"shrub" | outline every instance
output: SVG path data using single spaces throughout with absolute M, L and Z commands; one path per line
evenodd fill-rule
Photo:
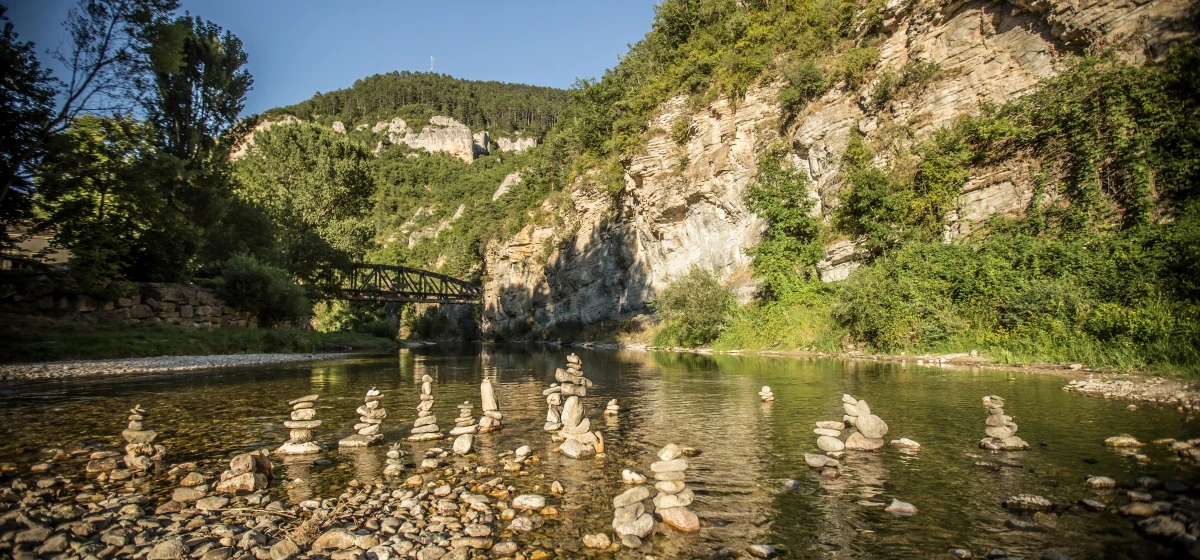
M 660 345 L 696 347 L 714 341 L 726 326 L 733 304 L 732 294 L 723 287 L 712 272 L 694 266 L 688 273 L 677 279 L 665 288 L 657 301 L 652 305 L 661 316 L 664 325 L 655 338 L 655 344 Z
M 310 312 L 309 304 L 302 288 L 293 282 L 291 278 L 284 270 L 259 263 L 253 256 L 236 255 L 228 261 L 221 273 L 221 284 L 217 294 L 227 303 L 236 308 L 254 313 L 261 326 L 268 327 L 287 322 L 299 322 L 308 317 Z

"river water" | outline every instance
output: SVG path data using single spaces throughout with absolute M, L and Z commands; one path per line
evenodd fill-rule
M 479 463 L 492 466 L 521 491 L 548 492 L 551 480 L 561 481 L 568 492 L 549 501 L 563 513 L 548 523 L 544 538 L 576 542 L 584 533 L 611 532 L 612 497 L 624 490 L 620 473 L 625 467 L 646 474 L 657 450 L 669 442 L 700 449 L 686 477 L 703 530 L 686 536 L 669 530 L 651 539 L 659 557 L 707 557 L 722 546 L 740 550 L 750 543 L 774 543 L 796 558 L 926 557 L 962 546 L 980 556 L 994 546 L 1030 559 L 1052 548 L 1076 557 L 1159 557 L 1169 550 L 1139 537 L 1128 519 L 1069 506 L 1084 497 L 1123 503 L 1122 493 L 1145 474 L 1194 486 L 1198 474 L 1157 445 L 1141 448 L 1151 461 L 1145 465 L 1103 444 L 1104 438 L 1126 432 L 1140 440 L 1200 437 L 1200 427 L 1172 409 L 1086 397 L 1061 391 L 1065 379 L 1030 374 L 859 361 L 578 350 L 587 376 L 595 383 L 584 400 L 587 415 L 606 440 L 606 456 L 575 461 L 553 452 L 549 434 L 542 431 L 546 406 L 542 393 L 570 351 L 550 346 L 433 346 L 322 363 L 96 379 L 10 382 L 0 385 L 0 459 L 24 471 L 56 448 L 74 454 L 73 460 L 60 461 L 51 473 L 81 480 L 87 451 L 118 450 L 127 408 L 140 403 L 174 463 L 197 462 L 206 474 L 218 475 L 231 455 L 263 447 L 275 448 L 287 439 L 287 399 L 319 392 L 317 439 L 331 448 L 324 456 L 276 462 L 275 499 L 336 498 L 351 479 L 367 482 L 380 477 L 385 448 L 338 453 L 336 441 L 350 434 L 365 391 L 378 386 L 389 414 L 382 430 L 389 442 L 402 442 L 417 463 L 430 445 L 404 442 L 415 416 L 421 375 L 434 377 L 435 411 L 444 432 L 453 427 L 457 404 L 471 400 L 479 417 L 479 383 L 485 375 L 495 383 L 505 428 L 476 438 Z M 838 479 L 825 479 L 806 467 L 802 454 L 816 452 L 814 421 L 842 419 L 841 394 L 864 398 L 891 427 L 886 439 L 906 437 L 922 443 L 919 452 L 889 446 L 877 453 L 850 453 Z M 979 399 L 992 393 L 1003 397 L 1031 451 L 996 454 L 978 449 L 987 412 Z M 1020 493 L 1039 494 L 1062 506 L 1057 526 L 1038 533 L 1006 528 L 1013 515 L 1000 505 L 1006 497 Z M 526 477 L 499 472 L 498 454 L 527 443 L 542 460 Z M 1114 477 L 1125 489 L 1105 491 L 1087 490 L 1082 482 L 1092 474 Z M 920 512 L 914 517 L 894 517 L 883 509 L 894 498 L 914 504 Z M 602 416 L 605 403 L 615 397 L 623 409 L 616 419 Z M 761 404 L 756 393 L 763 384 L 772 387 L 777 401 Z M 150 491 L 165 500 L 172 486 L 164 482 Z M 789 478 L 801 481 L 797 489 L 784 488 Z

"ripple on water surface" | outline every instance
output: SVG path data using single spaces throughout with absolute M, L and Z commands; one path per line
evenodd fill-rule
M 547 408 L 542 393 L 569 351 L 544 347 L 430 347 L 323 363 L 87 380 L 12 382 L 0 385 L 0 459 L 26 466 L 41 459 L 43 448 L 117 450 L 127 408 L 139 403 L 148 409 L 147 421 L 169 449 L 171 462 L 198 461 L 206 474 L 217 475 L 232 454 L 264 447 L 275 448 L 287 439 L 287 399 L 318 392 L 316 439 L 329 446 L 328 464 L 313 464 L 313 457 L 276 459 L 277 479 L 302 479 L 288 489 L 277 483 L 272 491 L 278 499 L 335 498 L 350 479 L 369 480 L 380 475 L 385 448 L 337 451 L 336 442 L 351 433 L 364 392 L 373 386 L 383 391 L 388 415 L 383 431 L 389 442 L 400 442 L 419 458 L 430 445 L 404 442 L 416 414 L 421 375 L 432 375 L 439 425 L 448 432 L 461 402 L 471 401 L 479 417 L 479 383 L 485 375 L 494 382 L 505 429 L 475 438 L 480 462 L 498 467 L 497 455 L 528 443 L 544 461 L 527 477 L 506 477 L 522 491 L 561 480 L 567 495 L 551 501 L 563 514 L 548 524 L 550 535 L 576 542 L 583 533 L 610 532 L 611 498 L 623 490 L 619 472 L 626 467 L 645 474 L 659 447 L 672 442 L 701 449 L 686 476 L 703 529 L 695 535 L 668 534 L 653 537 L 658 555 L 707 556 L 722 546 L 740 550 L 750 543 L 765 542 L 786 546 L 794 557 L 924 557 L 962 546 L 980 555 L 994 546 L 1030 558 L 1052 548 L 1080 557 L 1162 552 L 1139 539 L 1128 522 L 1106 513 L 1066 512 L 1049 532 L 1019 532 L 1005 528 L 1011 515 L 999 505 L 1008 496 L 1024 492 L 1043 495 L 1060 505 L 1096 495 L 1081 484 L 1089 475 L 1106 475 L 1126 484 L 1142 474 L 1194 482 L 1194 474 L 1154 445 L 1143 449 L 1154 461 L 1144 466 L 1102 445 L 1106 437 L 1126 432 L 1141 440 L 1198 437 L 1200 430 L 1170 409 L 1146 405 L 1130 412 L 1123 403 L 1062 392 L 1064 380 L 1050 376 L 853 361 L 577 350 L 594 385 L 584 400 L 587 414 L 605 437 L 607 457 L 571 461 L 552 452 L 548 434 L 541 430 Z M 843 392 L 865 400 L 891 427 L 886 439 L 907 437 L 922 443 L 918 453 L 887 446 L 882 453 L 851 453 L 838 480 L 821 479 L 804 465 L 803 454 L 815 452 L 814 421 L 841 419 Z M 980 397 L 1000 394 L 1032 450 L 1018 453 L 992 453 L 978 450 L 986 416 Z M 894 497 L 920 508 L 915 517 L 894 517 L 882 510 Z M 622 411 L 617 419 L 602 416 L 606 401 L 617 398 Z M 757 391 L 769 384 L 777 400 L 761 404 Z M 998 471 L 976 467 L 978 460 L 999 465 Z M 800 487 L 787 491 L 781 483 L 798 478 Z

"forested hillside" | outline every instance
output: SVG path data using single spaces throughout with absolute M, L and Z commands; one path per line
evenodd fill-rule
M 495 135 L 515 133 L 541 139 L 554 123 L 567 101 L 567 93 L 560 89 L 508 83 L 459 79 L 447 75 L 404 71 L 376 75 L 358 80 L 349 88 L 319 94 L 298 104 L 269 111 L 268 117 L 284 114 L 290 114 L 302 119 L 314 118 L 327 125 L 339 119 L 348 128 L 364 123 L 371 124 L 397 117 L 403 118 L 417 129 L 433 115 L 448 116 L 466 124 L 474 131 L 486 130 Z

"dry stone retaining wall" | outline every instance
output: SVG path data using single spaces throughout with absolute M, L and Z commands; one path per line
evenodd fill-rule
M 49 319 L 90 323 L 164 323 L 200 327 L 232 326 L 243 327 L 254 325 L 256 321 L 249 312 L 237 310 L 227 305 L 210 290 L 191 284 L 157 283 L 128 283 L 123 285 L 115 298 L 109 299 L 68 292 L 57 285 L 49 275 L 39 275 L 22 280 L 0 283 L 0 314 L 37 317 Z

